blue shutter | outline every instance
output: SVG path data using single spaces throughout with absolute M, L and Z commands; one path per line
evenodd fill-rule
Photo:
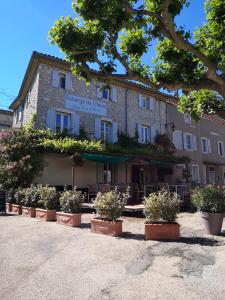
M 138 142 L 141 143 L 142 143 L 142 125 L 141 124 L 137 124 L 138 138 Z
M 57 71 L 55 70 L 53 70 L 52 73 L 52 87 L 57 88 L 59 88 L 59 75 Z
M 100 118 L 96 118 L 95 121 L 95 138 L 97 139 L 101 139 L 101 119 Z
M 65 84 L 65 90 L 70 91 L 72 90 L 72 79 L 69 73 L 66 73 Z
M 55 131 L 56 123 L 56 115 L 55 110 L 51 109 L 49 109 L 47 110 L 46 119 L 46 128 L 52 130 L 50 131 Z
M 111 92 L 111 98 L 112 102 L 117 102 L 117 88 L 116 87 L 112 87 Z
M 79 135 L 80 131 L 80 118 L 78 114 L 74 112 L 73 111 L 71 118 L 71 129 L 72 135 Z
M 112 142 L 114 143 L 118 142 L 118 123 L 116 122 L 112 122 Z

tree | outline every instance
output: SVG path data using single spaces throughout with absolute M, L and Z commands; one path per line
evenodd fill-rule
M 183 90 L 180 100 L 180 109 L 191 114 L 196 119 L 203 113 L 213 113 L 223 110 L 225 95 L 225 6 L 224 1 L 218 0 L 205 0 L 206 21 L 202 26 L 192 33 L 177 25 L 174 19 L 190 4 L 188 0 L 75 0 L 72 6 L 78 18 L 63 17 L 57 21 L 50 31 L 50 42 L 57 44 L 65 54 L 67 60 L 71 63 L 73 73 L 88 81 L 93 78 L 97 78 L 106 82 L 134 80 L 157 90 L 162 88 L 172 91 Z M 143 55 L 148 53 L 153 41 L 157 41 L 157 53 L 152 66 L 143 62 Z

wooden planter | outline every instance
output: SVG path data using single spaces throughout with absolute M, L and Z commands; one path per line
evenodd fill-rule
M 180 238 L 180 225 L 177 223 L 145 223 L 145 239 L 148 240 L 179 240 Z
M 36 216 L 36 211 L 34 207 L 28 207 L 22 206 L 22 215 L 27 216 L 31 218 L 35 218 Z
M 41 220 L 48 221 L 55 221 L 56 219 L 56 210 L 48 210 L 36 208 L 36 218 Z
M 73 214 L 62 212 L 58 212 L 56 213 L 57 219 L 57 223 L 73 227 L 77 227 L 81 225 L 81 213 Z
M 22 206 L 21 205 L 13 204 L 12 205 L 12 213 L 20 215 L 22 214 Z
M 7 202 L 6 205 L 6 211 L 8 212 L 12 212 L 12 204 Z
M 121 235 L 122 233 L 122 220 L 110 221 L 96 218 L 91 220 L 91 232 L 101 234 L 108 235 L 116 237 Z

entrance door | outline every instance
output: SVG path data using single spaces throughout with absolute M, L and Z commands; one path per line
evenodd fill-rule
M 209 184 L 215 184 L 215 168 L 213 166 L 209 166 Z
M 132 183 L 137 183 L 139 188 L 140 189 L 142 190 L 146 182 L 146 173 L 145 166 L 141 166 L 133 165 L 132 168 Z

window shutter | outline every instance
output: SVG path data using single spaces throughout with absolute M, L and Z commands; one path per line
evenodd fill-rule
M 95 138 L 97 139 L 101 139 L 101 119 L 100 118 L 96 118 L 95 121 Z
M 56 115 L 55 110 L 51 109 L 49 109 L 47 110 L 46 121 L 46 128 L 52 130 L 50 131 L 55 131 L 56 119 Z
M 118 142 L 118 123 L 116 122 L 112 122 L 112 142 L 114 143 Z
M 222 156 L 224 156 L 224 144 L 225 143 L 221 142 L 222 150 Z
M 111 92 L 111 98 L 112 102 L 117 102 L 117 88 L 116 87 L 112 87 Z
M 57 71 L 55 70 L 53 70 L 52 73 L 52 87 L 57 88 L 59 87 L 59 75 Z
M 80 131 L 80 118 L 78 114 L 74 112 L 73 111 L 71 118 L 71 129 L 72 135 L 79 135 Z
M 173 144 L 175 145 L 176 149 L 182 150 L 184 148 L 183 141 L 183 136 L 182 131 L 177 130 L 173 132 Z
M 187 150 L 188 150 L 187 141 L 187 136 L 184 132 L 183 134 L 183 139 L 184 149 Z
M 138 142 L 141 143 L 142 143 L 142 128 L 141 124 L 137 124 L 138 138 Z
M 97 84 L 96 90 L 96 94 L 97 98 L 102 99 L 102 86 L 99 84 Z
M 70 91 L 72 90 L 72 79 L 69 73 L 66 73 L 65 84 L 65 90 Z
M 149 108 L 152 112 L 154 109 L 154 105 L 155 99 L 152 97 L 150 97 L 149 100 L 150 101 L 149 106 Z
M 193 144 L 193 150 L 196 151 L 197 151 L 197 139 L 195 135 L 192 136 Z
M 211 144 L 210 140 L 208 138 L 208 153 L 212 153 Z
M 157 128 L 155 126 L 151 126 L 150 130 L 151 128 L 151 143 L 153 143 L 154 145 L 157 136 L 158 134 Z
M 138 96 L 138 105 L 141 109 L 142 107 L 142 96 L 140 93 Z

